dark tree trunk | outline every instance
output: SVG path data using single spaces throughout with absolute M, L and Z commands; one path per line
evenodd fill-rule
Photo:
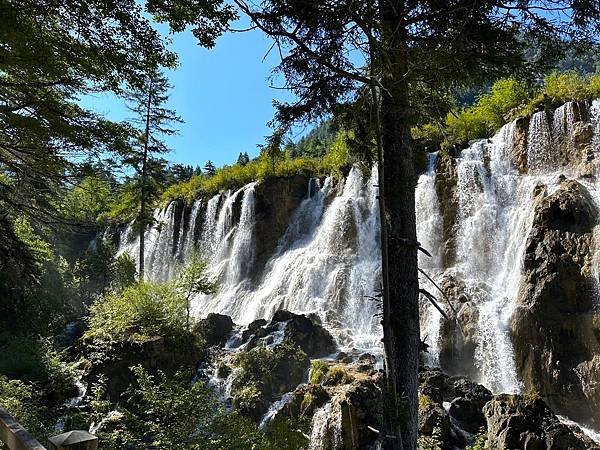
M 140 205 L 139 230 L 139 236 L 140 240 L 139 251 L 139 281 L 143 283 L 144 279 L 145 263 L 144 259 L 145 255 L 145 248 L 144 239 L 147 222 L 146 199 L 147 201 L 147 168 L 150 133 L 150 124 L 152 104 L 153 81 L 150 78 L 148 89 L 148 94 L 146 114 L 146 120 L 144 134 L 141 177 Z
M 405 30 L 400 26 L 404 8 L 404 0 L 383 0 L 380 4 L 384 40 L 388 45 L 382 63 L 381 124 L 381 138 L 383 151 L 384 181 L 384 215 L 387 234 L 389 317 L 384 318 L 384 340 L 390 340 L 385 347 L 394 354 L 386 359 L 395 378 L 395 388 L 398 395 L 397 414 L 395 428 L 400 430 L 402 443 L 393 447 L 408 450 L 417 450 L 418 408 L 418 367 L 420 340 L 418 294 L 417 244 L 415 210 L 415 195 L 416 177 L 413 164 L 413 150 L 410 126 L 409 86 L 406 78 L 408 67 Z

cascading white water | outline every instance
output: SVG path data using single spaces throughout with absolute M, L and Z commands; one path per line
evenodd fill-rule
M 573 128 L 575 121 L 575 106 L 574 102 L 568 102 L 555 110 L 553 117 L 552 131 L 555 147 L 565 143 L 568 147 L 573 147 Z
M 376 193 L 377 175 L 374 169 L 369 178 L 364 177 L 360 169 L 354 167 L 345 182 L 341 193 L 333 198 L 330 205 L 325 209 L 325 200 L 331 193 L 331 180 L 327 179 L 321 188 L 304 200 L 293 215 L 287 231 L 280 241 L 276 253 L 268 263 L 260 283 L 255 288 L 247 279 L 249 263 L 252 259 L 253 184 L 243 188 L 244 196 L 240 221 L 237 226 L 225 226 L 220 223 L 230 223 L 228 208 L 233 196 L 228 197 L 221 208 L 219 219 L 215 228 L 222 236 L 222 246 L 229 240 L 226 250 L 218 248 L 215 252 L 217 257 L 212 263 L 216 274 L 226 274 L 223 264 L 236 269 L 228 272 L 218 293 L 211 296 L 199 295 L 195 302 L 195 312 L 201 316 L 209 312 L 218 312 L 230 315 L 237 323 L 246 324 L 260 317 L 271 317 L 276 310 L 285 309 L 298 313 L 315 312 L 330 327 L 341 345 L 361 349 L 379 349 L 380 330 L 374 317 L 376 310 L 375 303 L 366 297 L 376 294 L 380 270 Z M 312 183 L 308 190 L 310 195 Z
M 534 114 L 530 120 L 528 135 L 527 162 L 530 173 L 541 172 L 555 167 L 558 161 L 557 152 L 557 147 L 553 145 L 550 128 L 548 123 L 548 119 L 545 111 L 539 111 Z
M 457 162 L 459 203 L 457 247 L 457 262 L 454 271 L 465 282 L 468 298 L 476 303 L 479 311 L 478 331 L 479 335 L 475 361 L 481 372 L 482 382 L 495 392 L 519 392 L 520 386 L 515 365 L 509 328 L 510 320 L 516 304 L 524 248 L 533 217 L 532 203 L 535 186 L 543 179 L 539 176 L 519 176 L 512 160 L 513 137 L 516 124 L 512 123 L 504 126 L 491 141 L 478 141 L 464 151 Z M 533 133 L 528 147 L 540 152 L 544 144 L 533 140 L 539 138 L 548 143 L 545 133 Z
M 188 227 L 186 232 L 178 247 L 178 259 L 182 261 L 190 257 L 190 256 L 194 250 L 194 239 L 196 228 L 196 223 L 202 207 L 203 202 L 202 199 L 198 199 L 193 203 L 188 222 Z M 182 220 L 180 228 L 182 236 L 185 228 Z
M 419 251 L 418 260 L 419 267 L 433 280 L 438 280 L 443 270 L 440 257 L 441 241 L 443 233 L 443 222 L 438 197 L 435 186 L 437 153 L 428 154 L 427 171 L 419 177 L 415 193 L 417 236 L 421 246 L 431 253 L 431 258 Z M 425 341 L 428 346 L 427 359 L 427 365 L 434 366 L 439 366 L 439 350 L 438 343 L 439 339 L 441 315 L 434 306 L 427 302 L 421 312 L 422 322 L 421 339 Z M 420 285 L 433 294 L 437 294 L 435 286 L 424 276 L 420 274 Z
M 193 205 L 183 238 L 174 236 L 175 205 L 155 213 L 157 223 L 146 234 L 148 276 L 165 279 L 172 275 L 176 258 L 169 248 L 179 241 L 182 258 L 186 257 L 195 244 L 209 258 L 210 270 L 220 282 L 219 292 L 210 296 L 199 295 L 194 301 L 194 312 L 201 317 L 212 311 L 227 314 L 241 325 L 258 318 L 269 318 L 278 308 L 300 313 L 316 313 L 335 337 L 343 350 L 380 352 L 381 329 L 375 318 L 377 304 L 366 297 L 378 292 L 380 271 L 379 220 L 377 201 L 377 171 L 366 174 L 354 167 L 342 184 L 329 179 L 309 181 L 306 197 L 292 215 L 288 228 L 260 277 L 253 273 L 255 184 L 250 184 L 236 191 L 217 195 L 206 201 L 201 230 L 196 230 L 201 199 Z M 527 146 L 527 173 L 519 173 L 513 160 L 515 122 L 505 125 L 493 139 L 478 141 L 463 151 L 456 162 L 458 204 L 455 267 L 443 268 L 440 256 L 443 223 L 435 186 L 435 155 L 429 155 L 428 169 L 419 179 L 416 192 L 418 238 L 422 245 L 433 254 L 432 259 L 419 254 L 419 266 L 435 279 L 439 279 L 446 270 L 464 282 L 467 296 L 478 310 L 478 344 L 475 363 L 481 371 L 481 382 L 496 392 L 516 392 L 520 389 L 509 331 L 509 324 L 516 304 L 525 244 L 531 229 L 535 188 L 544 185 L 550 193 L 558 186 L 558 140 L 565 140 L 573 131 L 572 105 L 555 113 L 551 128 L 546 112 L 538 112 L 531 117 Z M 422 330 L 428 340 L 431 364 L 438 364 L 439 314 L 430 307 L 425 307 Z M 138 245 L 131 226 L 123 234 L 121 251 L 129 251 L 136 259 Z M 596 151 L 600 148 L 600 120 L 594 119 Z M 592 110 L 595 118 L 600 112 L 600 102 L 595 102 Z M 420 282 L 434 294 L 435 290 L 424 278 Z
M 175 256 L 175 245 L 177 242 L 175 235 L 175 202 L 171 202 L 166 208 L 155 210 L 153 217 L 153 225 L 146 231 L 144 240 L 145 246 L 144 260 L 145 270 L 145 278 L 158 281 L 166 281 L 172 277 L 177 266 L 177 259 Z M 119 241 L 119 248 L 117 254 L 128 253 L 132 258 L 137 266 L 139 263 L 139 247 L 140 245 L 139 236 L 134 230 L 134 226 L 132 221 L 121 234 Z

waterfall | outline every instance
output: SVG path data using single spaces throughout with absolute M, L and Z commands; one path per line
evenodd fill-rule
M 427 169 L 419 178 L 415 193 L 417 234 L 421 246 L 430 252 L 431 258 L 419 251 L 418 259 L 419 267 L 426 272 L 428 276 L 435 280 L 439 278 L 442 272 L 440 250 L 443 233 L 443 222 L 435 185 L 437 153 L 428 154 Z M 439 366 L 439 349 L 438 345 L 441 315 L 436 308 L 428 302 L 424 302 L 421 315 L 422 319 L 422 339 L 428 344 L 427 365 L 434 366 Z M 433 294 L 437 294 L 435 286 L 425 277 L 420 275 L 420 285 Z
M 331 440 L 331 436 L 329 436 L 329 419 L 332 413 L 332 402 L 327 402 L 315 412 L 312 422 L 312 428 L 308 450 L 326 450 L 332 447 L 329 442 Z
M 311 196 L 309 192 L 292 217 L 288 230 L 280 241 L 276 252 L 267 264 L 263 277 L 256 288 L 235 272 L 215 296 L 198 296 L 195 303 L 197 314 L 203 315 L 209 312 L 218 312 L 231 315 L 237 323 L 246 324 L 258 318 L 272 316 L 278 309 L 285 309 L 298 313 L 316 313 L 330 329 L 342 347 L 357 349 L 380 351 L 380 328 L 375 320 L 376 306 L 367 296 L 377 292 L 380 268 L 378 211 L 376 207 L 377 175 L 374 169 L 368 178 L 357 168 L 352 168 L 341 192 L 325 208 L 325 202 L 331 193 L 331 180 L 326 180 L 322 187 Z M 232 267 L 246 267 L 246 262 L 252 258 L 247 245 L 250 227 L 243 213 L 252 211 L 253 186 L 248 185 L 245 189 L 240 225 L 235 228 L 229 263 Z M 227 208 L 227 199 L 222 209 Z
M 475 303 L 479 311 L 478 330 L 479 337 L 475 357 L 484 385 L 497 392 L 518 392 L 520 388 L 510 336 L 510 320 L 516 304 L 524 248 L 531 226 L 533 215 L 532 201 L 535 187 L 542 178 L 530 176 L 519 176 L 512 160 L 511 153 L 514 142 L 515 122 L 504 126 L 491 141 L 478 141 L 462 152 L 457 162 L 459 211 L 458 215 L 457 262 L 454 270 L 465 283 L 467 296 Z M 530 148 L 540 152 L 539 142 L 530 143 Z M 534 134 L 532 139 L 538 139 L 539 134 Z
M 545 111 L 541 111 L 536 113 L 531 117 L 528 135 L 527 162 L 528 168 L 532 173 L 541 172 L 549 168 L 556 167 L 558 160 L 556 153 L 557 148 L 552 141 L 550 128 L 548 122 L 547 116 Z
M 176 202 L 171 202 L 166 208 L 154 210 L 153 223 L 145 233 L 144 243 L 145 243 L 144 261 L 146 278 L 157 281 L 166 281 L 172 277 L 177 265 L 177 259 L 175 256 L 175 248 L 177 241 L 175 234 L 175 222 L 176 218 L 175 211 Z M 118 255 L 128 253 L 132 258 L 137 266 L 139 263 L 139 236 L 134 230 L 134 225 L 132 221 L 121 234 L 119 241 Z
M 575 106 L 574 102 L 568 102 L 555 110 L 553 117 L 552 131 L 554 140 L 557 147 L 564 143 L 568 146 L 573 147 L 573 128 L 575 121 Z
M 354 166 L 342 182 L 331 178 L 307 180 L 305 196 L 292 214 L 287 227 L 261 273 L 254 273 L 255 261 L 257 191 L 255 183 L 196 202 L 182 214 L 187 222 L 176 228 L 176 203 L 155 211 L 155 223 L 145 235 L 147 276 L 157 280 L 167 279 L 173 275 L 178 259 L 185 260 L 194 248 L 200 249 L 208 260 L 210 273 L 220 282 L 217 294 L 195 296 L 193 303 L 194 314 L 199 317 L 215 312 L 230 315 L 236 323 L 243 325 L 259 318 L 269 319 L 279 308 L 298 313 L 314 313 L 335 338 L 341 350 L 353 354 L 364 352 L 381 353 L 381 328 L 376 317 L 377 303 L 367 298 L 379 291 L 380 273 L 379 216 L 377 198 L 378 175 L 375 168 L 369 172 Z M 452 275 L 465 286 L 465 296 L 476 311 L 473 327 L 477 344 L 473 363 L 479 370 L 481 382 L 495 392 L 518 392 L 521 387 L 515 364 L 510 332 L 510 322 L 516 307 L 525 247 L 534 218 L 535 194 L 541 186 L 551 192 L 557 188 L 561 172 L 558 142 L 566 142 L 572 137 L 575 117 L 574 104 L 566 104 L 555 112 L 551 124 L 546 112 L 535 112 L 529 123 L 527 141 L 527 168 L 518 169 L 514 157 L 518 122 L 506 124 L 493 138 L 474 142 L 456 158 L 456 211 L 455 258 L 453 267 L 443 267 L 441 255 L 444 223 L 442 219 L 443 201 L 436 190 L 437 154 L 428 155 L 427 170 L 419 177 L 415 192 L 417 233 L 420 242 L 433 256 L 419 255 L 419 267 L 439 282 L 445 274 Z M 429 346 L 428 365 L 439 365 L 440 314 L 424 301 L 420 329 Z M 129 252 L 136 260 L 139 242 L 131 223 L 121 234 L 120 252 Z M 600 102 L 596 101 L 591 107 L 595 152 L 600 152 Z M 420 284 L 435 295 L 436 289 L 422 276 Z
M 198 199 L 193 203 L 191 211 L 189 218 L 188 227 L 183 239 L 178 249 L 180 256 L 180 260 L 184 260 L 188 258 L 194 250 L 195 243 L 194 242 L 194 238 L 196 230 L 196 223 L 198 219 L 201 209 L 203 203 L 202 199 Z M 182 220 L 181 229 L 182 234 L 184 229 L 184 228 Z

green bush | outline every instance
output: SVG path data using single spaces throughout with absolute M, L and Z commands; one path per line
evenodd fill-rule
M 186 330 L 186 299 L 170 284 L 164 284 L 149 282 L 143 282 L 125 288 L 122 293 L 111 293 L 95 301 L 90 308 L 89 323 L 89 328 L 84 337 L 89 340 L 114 342 L 128 340 L 136 342 L 143 342 L 154 336 L 180 336 Z
M 50 340 L 43 338 L 27 335 L 15 335 L 6 333 L 0 336 L 0 375 L 4 375 L 10 378 L 18 378 L 27 382 L 34 382 L 43 388 L 45 398 L 52 403 L 57 403 L 63 401 L 73 395 L 75 382 L 78 374 L 73 364 L 66 363 L 64 355 L 54 349 Z
M 162 196 L 162 202 L 167 202 L 177 199 L 185 200 L 189 204 L 201 196 L 209 197 L 227 189 L 233 190 L 238 189 L 251 182 L 264 180 L 272 177 L 289 176 L 300 174 L 309 177 L 330 174 L 335 175 L 340 173 L 340 168 L 347 164 L 350 158 L 347 140 L 353 138 L 352 133 L 340 132 L 330 145 L 324 157 L 314 157 L 302 156 L 294 158 L 284 154 L 270 155 L 265 151 L 257 158 L 245 164 L 237 164 L 223 167 L 217 170 L 213 176 L 201 175 L 195 175 L 187 181 L 175 184 L 166 189 Z
M 340 366 L 335 366 L 330 368 L 325 377 L 323 384 L 329 386 L 348 384 L 353 382 L 354 378 L 351 374 L 346 371 L 344 367 Z
M 108 182 L 97 176 L 89 176 L 84 179 L 76 186 L 66 194 L 60 206 L 60 210 L 64 213 L 66 217 L 82 222 L 91 223 L 103 223 L 106 219 L 114 200 L 112 189 Z
M 443 148 L 454 145 L 465 145 L 471 140 L 490 137 L 504 124 L 519 117 L 529 116 L 539 109 L 553 110 L 567 101 L 577 101 L 600 97 L 600 75 L 584 76 L 572 71 L 554 72 L 545 77 L 543 87 L 536 89 L 530 88 L 524 83 L 513 78 L 501 79 L 494 83 L 488 92 L 480 96 L 474 105 L 452 111 L 447 114 L 443 124 L 438 125 L 429 123 L 413 128 L 413 138 L 425 148 Z
M 581 100 L 591 96 L 590 84 L 589 80 L 573 71 L 569 71 L 561 73 L 554 72 L 544 79 L 544 88 L 542 93 L 551 99 L 554 103 L 563 103 L 568 101 Z
M 161 450 L 184 449 L 199 450 L 209 448 L 218 450 L 235 449 L 276 449 L 269 442 L 253 421 L 240 415 L 236 412 L 228 412 L 218 400 L 213 391 L 202 382 L 191 383 L 185 374 L 178 373 L 173 376 L 167 376 L 160 372 L 152 376 L 140 366 L 132 368 L 137 380 L 129 394 L 127 402 L 119 407 L 117 419 L 100 428 L 97 433 L 103 449 L 112 450 L 127 448 L 153 448 Z M 97 423 L 113 409 L 112 405 L 103 398 L 104 392 L 101 385 L 95 388 L 94 396 L 89 409 L 84 415 L 84 421 Z
M 34 436 L 40 439 L 45 438 L 48 433 L 48 424 L 46 420 L 46 410 L 41 404 L 39 400 L 38 394 L 33 385 L 24 382 L 20 380 L 12 380 L 0 375 L 0 404 L 4 408 L 30 433 Z
M 311 360 L 310 377 L 310 383 L 315 384 L 320 384 L 323 379 L 327 373 L 329 369 L 329 364 L 322 360 Z

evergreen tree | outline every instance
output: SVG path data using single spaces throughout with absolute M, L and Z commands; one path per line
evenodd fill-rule
M 439 1 L 425 0 L 335 0 L 324 2 L 297 2 L 289 0 L 268 0 L 257 5 L 241 0 L 233 0 L 240 9 L 251 18 L 255 26 L 274 38 L 282 59 L 277 71 L 286 75 L 287 87 L 297 94 L 298 100 L 291 104 L 279 103 L 276 119 L 284 131 L 296 120 L 313 121 L 339 111 L 340 107 L 356 101 L 356 109 L 366 109 L 369 122 L 363 141 L 366 146 L 373 141 L 377 143 L 379 167 L 379 199 L 381 218 L 382 277 L 383 281 L 382 302 L 386 379 L 386 428 L 382 433 L 386 448 L 417 449 L 419 330 L 419 290 L 415 209 L 416 178 L 411 127 L 425 117 L 434 118 L 445 115 L 449 107 L 448 97 L 456 87 L 484 82 L 517 70 L 535 77 L 544 67 L 545 60 L 535 60 L 539 70 L 531 71 L 524 57 L 525 41 L 539 44 L 543 56 L 553 56 L 564 47 L 564 43 L 585 44 L 597 42 L 600 29 L 600 7 L 596 1 L 528 1 L 508 2 L 464 0 Z
M 219 0 L 204 2 L 150 0 L 146 2 L 131 0 L 108 2 L 97 0 L 71 0 L 67 2 L 50 2 L 46 0 L 0 0 L 0 14 L 2 25 L 0 32 L 0 198 L 1 207 L 14 215 L 24 213 L 32 220 L 46 223 L 59 221 L 55 200 L 60 186 L 78 176 L 78 165 L 90 159 L 100 159 L 114 150 L 126 151 L 130 136 L 127 124 L 116 124 L 80 106 L 79 99 L 96 93 L 111 92 L 120 97 L 126 85 L 143 86 L 150 67 L 175 67 L 176 55 L 167 49 L 162 38 L 145 14 L 144 9 L 156 20 L 169 24 L 171 31 L 178 32 L 193 23 L 193 31 L 203 46 L 211 47 L 235 14 L 231 7 Z
M 240 153 L 237 160 L 237 164 L 241 166 L 244 166 L 248 164 L 250 160 L 247 152 L 241 153 L 240 151 Z
M 152 206 L 160 193 L 161 186 L 159 182 L 166 162 L 157 156 L 165 153 L 169 150 L 162 139 L 166 136 L 172 135 L 176 131 L 170 126 L 182 120 L 174 112 L 166 107 L 168 100 L 168 93 L 171 87 L 166 78 L 158 69 L 151 71 L 143 88 L 130 90 L 128 97 L 129 103 L 128 107 L 136 116 L 133 122 L 138 128 L 138 141 L 137 145 L 128 150 L 123 159 L 124 163 L 132 167 L 135 171 L 137 176 L 132 187 L 135 191 L 134 197 L 138 210 L 136 225 L 140 236 L 139 257 L 139 277 L 140 281 L 144 279 L 144 258 L 145 252 L 144 239 L 145 231 L 153 222 Z
M 214 176 L 216 172 L 216 168 L 212 162 L 211 160 L 208 160 L 204 167 L 204 173 L 209 176 Z

